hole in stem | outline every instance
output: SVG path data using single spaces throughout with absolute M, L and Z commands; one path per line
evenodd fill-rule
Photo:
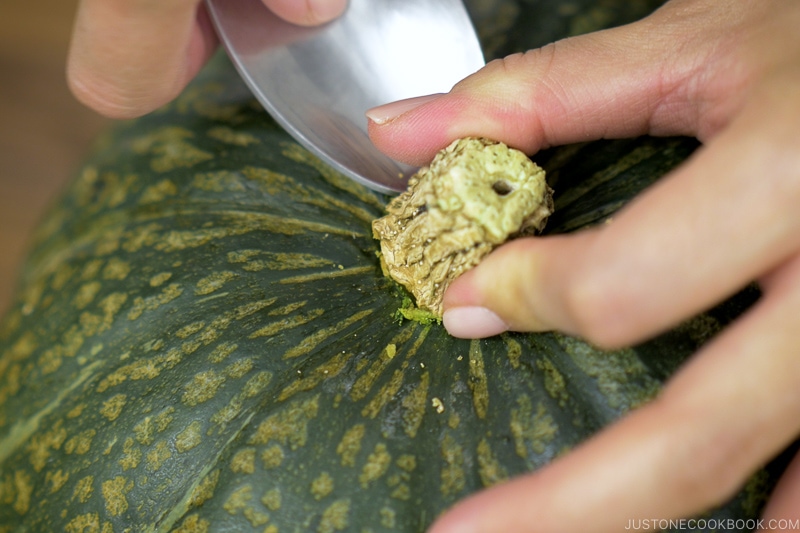
M 505 196 L 509 194 L 514 190 L 512 186 L 507 182 L 503 180 L 499 180 L 494 182 L 492 186 L 493 191 L 500 196 Z

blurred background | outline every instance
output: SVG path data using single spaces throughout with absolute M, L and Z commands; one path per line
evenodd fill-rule
M 75 174 L 94 137 L 110 123 L 79 104 L 69 93 L 64 77 L 65 61 L 72 23 L 78 0 L 0 0 L 0 315 L 4 314 L 10 304 L 17 276 L 26 252 L 31 233 L 47 207 L 55 200 L 66 183 Z

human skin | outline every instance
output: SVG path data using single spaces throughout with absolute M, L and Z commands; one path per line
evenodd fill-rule
M 198 72 L 217 48 L 217 41 L 202 0 L 81 0 L 77 12 L 67 64 L 67 79 L 72 92 L 80 101 L 104 115 L 114 118 L 131 118 L 143 115 L 174 99 Z M 263 0 L 265 5 L 286 20 L 303 25 L 314 25 L 326 22 L 340 15 L 346 6 L 346 0 Z
M 581 336 L 600 347 L 615 348 L 646 340 L 714 304 L 756 280 L 764 295 L 749 311 L 700 350 L 667 384 L 659 397 L 541 470 L 471 496 L 436 520 L 431 533 L 614 532 L 623 530 L 629 520 L 666 519 L 696 515 L 732 497 L 751 474 L 800 435 L 800 30 L 800 3 L 795 0 L 674 0 L 638 23 L 566 40 L 493 62 L 446 93 L 390 104 L 368 111 L 370 138 L 388 155 L 412 164 L 423 164 L 456 137 L 485 136 L 532 154 L 543 148 L 567 143 L 645 135 L 694 135 L 704 143 L 690 159 L 644 193 L 602 227 L 571 235 L 518 240 L 503 246 L 452 284 L 445 296 L 444 326 L 456 337 L 490 336 L 506 330 L 527 331 L 557 330 Z M 795 458 L 781 479 L 764 512 L 764 519 L 800 519 L 800 459 Z

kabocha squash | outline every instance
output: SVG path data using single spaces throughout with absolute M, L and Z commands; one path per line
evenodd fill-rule
M 473 342 L 450 338 L 442 327 L 395 319 L 405 294 L 382 275 L 370 226 L 389 200 L 344 179 L 300 148 L 255 105 L 226 62 L 220 58 L 175 103 L 144 119 L 121 125 L 98 143 L 97 150 L 42 227 L 28 263 L 18 300 L 0 329 L 0 531 L 121 532 L 125 531 L 420 532 L 443 510 L 467 494 L 546 464 L 624 413 L 656 395 L 662 382 L 703 342 L 757 297 L 750 291 L 660 337 L 631 349 L 602 353 L 577 339 L 557 334 L 510 334 Z M 643 139 L 563 147 L 536 155 L 558 193 L 548 232 L 562 232 L 601 222 L 638 191 L 684 159 L 696 146 L 686 139 Z M 642 17 L 654 2 L 590 2 L 474 2 L 470 5 L 488 48 L 498 54 L 533 47 L 561 36 Z M 719 518 L 753 518 L 774 478 L 762 470 L 730 504 L 708 515 Z

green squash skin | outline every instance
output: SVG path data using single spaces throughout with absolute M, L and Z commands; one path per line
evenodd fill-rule
M 388 200 L 345 179 L 305 152 L 255 104 L 227 62 L 219 57 L 177 101 L 153 115 L 119 126 L 105 138 L 40 229 L 15 306 L 0 326 L 0 531 L 122 532 L 126 531 L 419 532 L 454 502 L 482 488 L 546 465 L 628 411 L 656 396 L 664 380 L 704 342 L 759 297 L 753 289 L 655 339 L 629 349 L 604 353 L 574 338 L 556 334 L 508 334 L 480 341 L 453 340 L 441 326 L 394 319 L 403 297 L 381 273 L 370 226 Z M 697 145 L 688 139 L 641 139 L 570 146 L 537 154 L 558 194 L 549 232 L 565 232 L 602 222 L 635 194 L 686 158 Z M 637 18 L 654 2 L 606 1 L 588 12 L 508 2 L 519 11 L 511 24 L 475 1 L 471 6 L 481 27 L 515 28 L 513 46 L 524 49 L 559 36 L 526 35 L 520 30 L 532 21 L 565 34 Z M 766 469 L 755 475 L 739 495 L 708 518 L 755 518 L 776 476 Z

